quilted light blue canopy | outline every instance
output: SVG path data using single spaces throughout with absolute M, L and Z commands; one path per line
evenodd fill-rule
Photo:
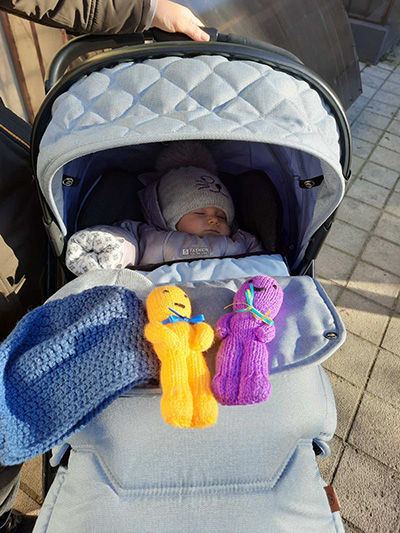
M 65 202 L 62 179 L 67 164 L 89 155 L 117 148 L 130 146 L 142 154 L 144 146 L 166 141 L 196 139 L 243 142 L 251 145 L 251 149 L 240 151 L 240 160 L 236 159 L 241 171 L 246 168 L 263 168 L 263 161 L 269 160 L 268 174 L 271 175 L 271 160 L 280 171 L 271 177 L 279 191 L 282 187 L 279 182 L 286 180 L 296 181 L 323 174 L 324 178 L 322 185 L 305 196 L 303 190 L 297 187 L 295 191 L 300 212 L 307 213 L 300 232 L 304 248 L 310 237 L 339 205 L 344 192 L 344 180 L 340 163 L 339 135 L 335 119 L 317 92 L 304 81 L 260 63 L 244 60 L 229 60 L 225 57 L 204 55 L 191 58 L 172 57 L 125 63 L 86 75 L 55 100 L 52 111 L 52 119 L 42 138 L 38 160 L 37 173 L 41 189 L 63 232 L 67 233 L 63 217 Z M 224 170 L 231 172 L 235 170 L 225 156 Z M 232 142 L 228 151 L 232 153 Z

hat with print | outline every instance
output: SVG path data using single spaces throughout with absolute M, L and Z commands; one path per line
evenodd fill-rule
M 162 213 L 169 229 L 174 231 L 179 220 L 186 214 L 200 208 L 209 207 L 216 207 L 220 209 L 225 213 L 228 225 L 232 224 L 234 217 L 234 208 L 232 199 L 227 189 L 216 175 L 204 169 L 195 167 L 186 167 L 169 171 L 166 175 L 161 178 L 158 185 L 158 196 Z

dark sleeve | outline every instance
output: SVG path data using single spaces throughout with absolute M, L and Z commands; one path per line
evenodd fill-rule
M 155 5 L 157 0 L 0 0 L 0 9 L 35 22 L 54 27 L 62 28 L 71 33 L 76 34 L 90 33 L 101 34 L 132 33 L 141 32 L 150 26 L 154 13 Z

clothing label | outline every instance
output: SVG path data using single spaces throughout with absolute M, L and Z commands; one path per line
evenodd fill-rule
M 341 507 L 335 490 L 333 486 L 326 486 L 325 488 L 324 486 L 327 495 L 329 504 L 332 512 L 340 511 Z
M 193 247 L 187 248 L 187 247 L 181 249 L 180 254 L 181 257 L 206 256 L 210 255 L 210 248 L 206 247 Z

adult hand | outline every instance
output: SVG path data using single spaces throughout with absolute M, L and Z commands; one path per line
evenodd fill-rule
M 204 25 L 188 8 L 168 0 L 158 0 L 153 20 L 152 25 L 160 29 L 171 33 L 178 32 L 186 34 L 192 39 L 196 41 L 209 41 L 209 35 L 201 29 Z

